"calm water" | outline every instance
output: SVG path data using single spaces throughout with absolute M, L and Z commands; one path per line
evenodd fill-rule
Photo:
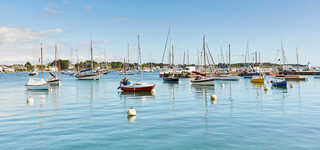
M 117 89 L 121 77 L 115 73 L 106 74 L 100 81 L 78 81 L 69 76 L 63 76 L 62 86 L 54 88 L 51 92 L 38 92 L 27 91 L 24 86 L 28 76 L 22 72 L 15 74 L 0 74 L 0 150 L 15 150 L 26 149 L 30 150 L 93 149 L 187 149 L 236 149 L 251 150 L 264 149 L 268 150 L 299 149 L 320 149 L 320 80 L 310 78 L 308 82 L 293 83 L 295 88 L 281 89 L 271 89 L 266 93 L 261 86 L 252 85 L 248 79 L 230 82 L 216 82 L 216 88 L 193 87 L 189 83 L 189 79 L 182 79 L 179 84 L 171 84 L 163 83 L 156 73 L 145 73 L 143 80 L 156 83 L 156 95 L 120 95 Z M 132 105 L 137 112 L 137 118 L 127 118 L 126 112 Z M 31 95 L 34 99 L 33 105 L 26 105 L 26 98 Z M 210 98 L 211 94 L 216 94 L 218 99 L 216 104 L 212 104 Z M 138 75 L 129 78 L 137 79 Z

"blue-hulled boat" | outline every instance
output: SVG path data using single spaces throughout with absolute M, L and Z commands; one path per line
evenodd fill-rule
M 277 87 L 287 87 L 287 81 L 282 79 L 275 79 L 271 81 L 272 85 L 272 86 Z

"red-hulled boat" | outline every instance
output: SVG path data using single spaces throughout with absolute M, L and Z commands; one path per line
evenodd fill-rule
M 120 86 L 120 88 L 122 91 L 129 92 L 133 92 L 131 91 L 138 92 L 151 92 L 155 87 L 155 85 L 154 84 L 150 84 L 142 82 L 135 82 L 137 83 L 133 83 L 130 85 L 126 85 Z
M 131 81 L 126 78 L 126 77 L 121 80 L 119 88 L 124 92 L 150 92 L 155 88 L 155 84 L 151 84 L 143 82 L 141 82 L 142 80 L 142 72 L 140 69 L 141 73 L 140 71 L 141 76 L 140 77 L 140 81 L 132 83 L 131 82 Z M 143 62 L 141 60 L 141 51 L 139 35 L 138 36 L 138 48 L 140 53 L 139 54 L 139 62 Z M 141 63 L 138 64 L 141 65 Z

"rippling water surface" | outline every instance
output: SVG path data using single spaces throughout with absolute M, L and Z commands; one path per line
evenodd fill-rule
M 264 149 L 268 150 L 299 149 L 320 149 L 320 80 L 310 77 L 308 82 L 293 83 L 295 88 L 282 89 L 272 88 L 266 93 L 262 86 L 254 85 L 247 79 L 232 82 L 226 81 L 217 81 L 215 87 L 194 87 L 189 84 L 189 79 L 181 79 L 180 84 L 173 84 L 163 83 L 159 77 L 158 73 L 144 73 L 144 81 L 156 83 L 156 95 L 121 95 L 117 89 L 121 77 L 113 71 L 98 81 L 79 81 L 69 76 L 62 75 L 63 80 L 61 87 L 54 87 L 50 92 L 38 91 L 27 91 L 24 86 L 28 76 L 24 73 L 18 73 L 0 74 L 0 150 L 16 150 L 25 149 L 29 150 L 94 149 L 189 149 L 236 149 L 251 150 Z M 138 116 L 129 118 L 126 114 L 129 107 L 135 107 Z M 29 95 L 35 99 L 33 105 L 27 105 L 26 100 Z M 211 94 L 216 94 L 218 98 L 215 105 L 210 99 Z M 128 78 L 138 79 L 139 74 Z

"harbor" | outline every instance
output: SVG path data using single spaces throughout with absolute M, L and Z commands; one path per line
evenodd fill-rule
M 121 149 L 128 147 L 140 147 L 144 149 L 169 149 L 175 147 L 198 149 L 205 145 L 209 147 L 223 147 L 229 149 L 237 149 L 245 145 L 278 149 L 286 149 L 303 148 L 307 145 L 316 147 L 319 134 L 317 116 L 320 107 L 317 97 L 320 80 L 308 77 L 309 81 L 299 82 L 290 82 L 294 88 L 271 88 L 271 84 L 265 83 L 270 87 L 268 91 L 263 90 L 265 86 L 251 83 L 249 79 L 242 78 L 238 81 L 216 81 L 215 87 L 192 86 L 188 78 L 181 78 L 179 84 L 164 83 L 157 72 L 144 73 L 144 81 L 156 83 L 156 90 L 155 94 L 143 93 L 120 93 L 117 88 L 122 77 L 113 71 L 95 81 L 86 81 L 76 80 L 68 75 L 61 75 L 62 85 L 53 87 L 50 91 L 28 91 L 23 85 L 28 77 L 28 73 L 0 74 L 1 112 L 0 127 L 1 135 L 1 149 L 15 149 L 17 144 L 24 149 L 67 149 L 80 146 L 92 149 L 110 148 Z M 127 116 L 127 110 L 132 107 L 136 110 L 136 116 Z M 32 103 L 26 103 L 28 96 L 34 99 Z M 211 100 L 211 95 L 217 95 L 216 101 Z M 131 78 L 140 78 L 138 74 Z M 295 140 L 290 139 L 295 136 Z

